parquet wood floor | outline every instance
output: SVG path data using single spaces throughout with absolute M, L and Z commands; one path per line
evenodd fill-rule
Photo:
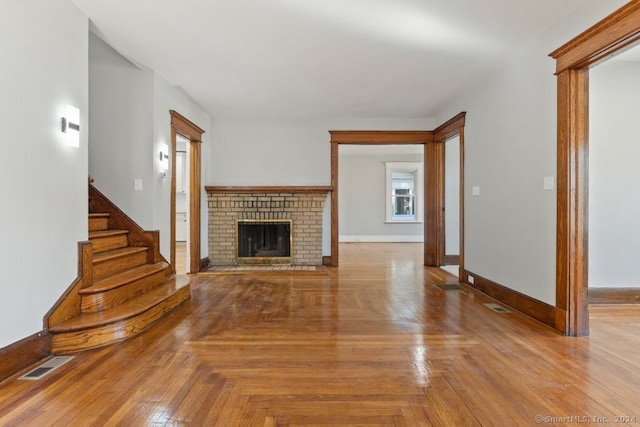
M 564 425 L 587 420 L 594 424 L 605 419 L 616 425 L 637 425 L 640 413 L 640 307 L 593 307 L 591 337 L 568 338 L 515 312 L 499 314 L 482 305 L 492 300 L 472 291 L 443 291 L 435 284 L 456 283 L 456 278 L 441 270 L 421 266 L 421 244 L 345 244 L 341 246 L 341 267 L 314 274 L 199 274 L 192 284 L 192 299 L 152 329 L 129 341 L 77 354 L 75 358 L 40 381 L 19 381 L 13 378 L 0 384 L 0 426 L 299 426 L 509 426 Z

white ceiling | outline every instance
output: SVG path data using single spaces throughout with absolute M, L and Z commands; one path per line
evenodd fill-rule
M 509 50 L 523 43 L 530 43 L 590 0 L 179 0 L 72 0 L 91 20 L 94 31 L 117 50 L 137 63 L 153 69 L 171 83 L 182 88 L 213 116 L 393 118 L 433 118 L 444 104 L 498 68 Z

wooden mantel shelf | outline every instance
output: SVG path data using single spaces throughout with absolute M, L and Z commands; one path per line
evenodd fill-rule
M 206 186 L 205 188 L 208 193 L 327 193 L 333 191 L 332 186 Z

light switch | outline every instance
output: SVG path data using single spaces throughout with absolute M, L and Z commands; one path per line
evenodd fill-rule
M 134 179 L 134 191 L 141 191 L 143 190 L 143 186 L 142 179 L 141 179 L 137 178 L 139 179 Z
M 548 191 L 550 191 L 554 189 L 554 176 L 548 176 L 543 178 L 543 190 Z
M 472 189 L 472 196 L 479 196 L 480 194 L 480 187 L 478 186 L 473 186 Z

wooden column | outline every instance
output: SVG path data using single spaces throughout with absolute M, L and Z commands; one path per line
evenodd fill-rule
M 331 206 L 331 261 L 330 265 L 336 268 L 339 264 L 339 225 L 338 194 L 338 178 L 339 144 L 333 140 L 331 143 Z
M 558 99 L 557 194 L 557 233 L 556 300 L 557 313 L 556 318 L 556 327 L 567 335 L 578 336 L 588 335 L 589 327 L 588 298 L 588 68 L 576 70 L 566 70 L 558 75 Z
M 189 273 L 196 273 L 200 271 L 201 236 L 200 237 L 201 225 L 201 141 L 192 141 L 190 145 L 190 180 L 189 184 L 190 222 L 189 232 L 190 262 Z
M 441 142 L 428 142 L 425 146 L 424 154 L 425 176 L 424 174 L 425 184 L 425 225 L 424 229 L 425 237 L 424 264 L 427 266 L 439 267 L 443 263 L 445 249 L 444 216 L 444 166 L 445 144 Z

